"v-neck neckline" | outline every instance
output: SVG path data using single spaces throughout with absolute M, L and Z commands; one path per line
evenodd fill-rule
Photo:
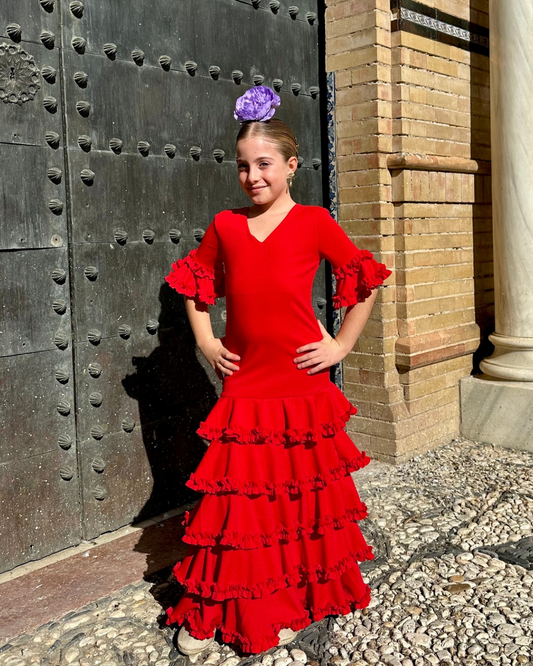
M 295 209 L 301 205 L 296 202 L 282 220 L 278 224 L 268 235 L 265 239 L 261 241 L 252 234 L 249 226 L 248 217 L 250 207 L 245 207 L 244 218 L 246 228 L 248 235 L 258 243 L 262 245 L 276 232 L 278 228 L 282 226 L 285 221 L 289 218 Z

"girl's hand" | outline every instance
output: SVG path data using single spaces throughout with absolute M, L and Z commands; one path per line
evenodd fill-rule
M 302 356 L 293 359 L 299 369 L 303 369 L 311 366 L 315 366 L 306 374 L 315 374 L 341 361 L 347 354 L 349 350 L 345 351 L 336 339 L 330 336 L 323 324 L 317 319 L 323 338 L 321 341 L 310 343 L 299 347 L 296 351 L 297 353 L 310 352 Z
M 239 370 L 239 366 L 230 361 L 240 361 L 240 356 L 232 353 L 223 345 L 221 339 L 212 337 L 207 339 L 198 345 L 203 355 L 221 380 Z

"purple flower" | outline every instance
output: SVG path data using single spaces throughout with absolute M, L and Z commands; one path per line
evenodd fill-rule
M 234 115 L 235 119 L 242 123 L 246 121 L 253 120 L 266 121 L 273 117 L 275 112 L 275 108 L 279 106 L 281 101 L 279 96 L 273 90 L 266 86 L 256 86 L 246 91 L 242 96 L 237 99 Z

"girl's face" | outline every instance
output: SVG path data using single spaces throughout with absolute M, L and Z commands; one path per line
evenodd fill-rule
M 288 191 L 287 175 L 296 170 L 298 162 L 295 156 L 286 161 L 277 148 L 275 144 L 262 138 L 250 138 L 239 141 L 237 145 L 237 165 L 240 185 L 244 192 L 250 197 L 254 204 L 260 205 L 270 203 Z

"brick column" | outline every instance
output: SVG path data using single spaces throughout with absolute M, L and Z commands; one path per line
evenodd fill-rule
M 390 0 L 327 0 L 326 19 L 326 70 L 335 72 L 336 86 L 336 113 L 337 163 L 339 194 L 338 221 L 358 247 L 372 251 L 376 257 L 394 271 L 393 207 L 391 201 L 391 181 L 386 159 L 392 150 L 391 99 L 391 57 Z M 384 460 L 394 460 L 395 435 L 391 405 L 402 399 L 394 359 L 394 347 L 396 334 L 394 274 L 381 289 L 370 319 L 354 350 L 344 361 L 344 383 L 346 395 L 357 405 L 358 415 L 347 425 L 359 447 Z
M 347 426 L 355 442 L 376 459 L 398 463 L 459 436 L 459 380 L 472 372 L 472 357 L 480 342 L 480 325 L 491 318 L 490 154 L 487 56 L 403 30 L 391 32 L 391 0 L 326 0 L 326 39 L 327 69 L 336 75 L 337 166 L 339 187 L 339 222 L 358 246 L 370 250 L 394 272 L 380 292 L 370 319 L 354 351 L 345 358 L 345 392 L 360 410 Z M 425 0 L 424 6 L 452 13 L 459 20 L 472 21 L 485 28 L 488 23 L 488 0 Z

